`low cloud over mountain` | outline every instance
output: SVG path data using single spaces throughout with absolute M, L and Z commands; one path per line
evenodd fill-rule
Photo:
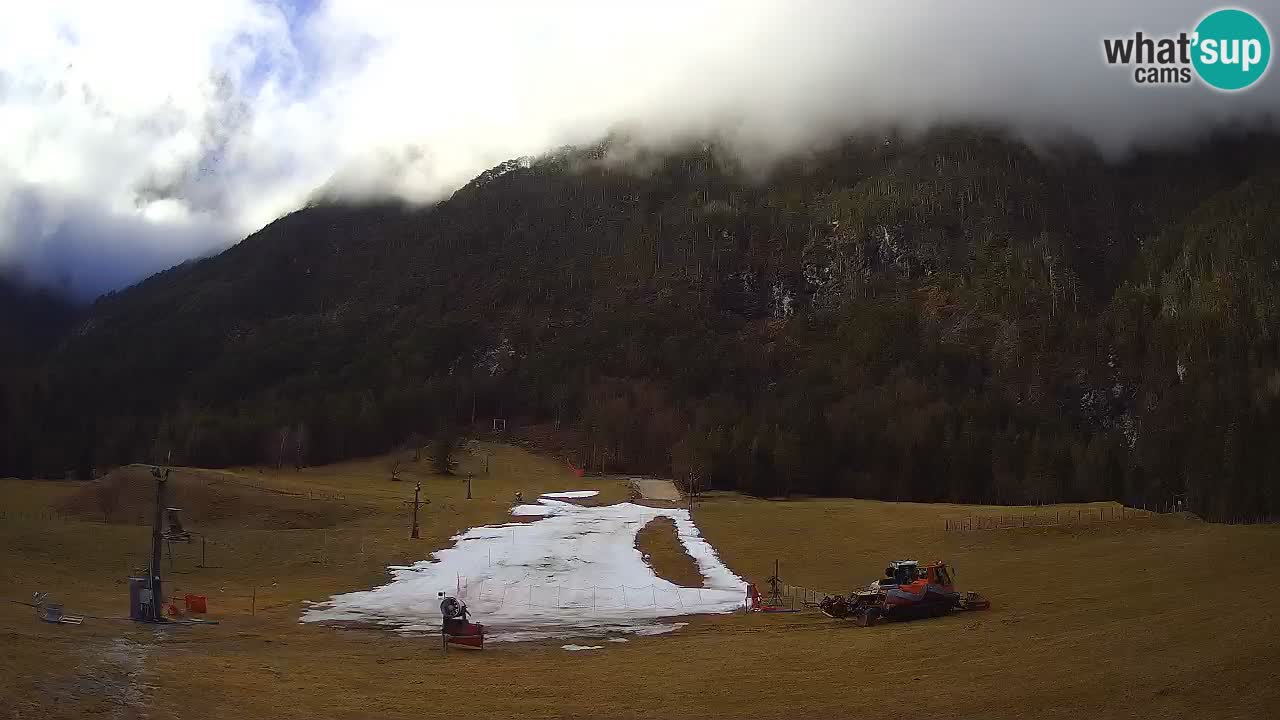
M 759 163 L 855 129 L 891 124 L 913 129 L 944 121 L 1000 124 L 1029 137 L 1083 136 L 1114 155 L 1136 144 L 1176 142 L 1205 127 L 1230 122 L 1263 123 L 1280 105 L 1274 71 L 1245 93 L 1220 93 L 1201 85 L 1138 87 L 1129 70 L 1104 62 L 1101 40 L 1142 30 L 1157 35 L 1192 29 L 1208 7 L 1185 0 L 1115 4 L 928 3 L 742 2 L 613 4 L 585 2 L 536 3 L 229 2 L 37 3 L 0 9 L 0 263 L 41 284 L 59 287 L 82 299 L 132 282 L 183 259 L 216 251 L 311 198 L 318 191 L 350 197 L 391 196 L 428 203 L 503 159 L 595 139 L 620 126 L 647 144 L 707 133 L 722 136 Z M 1274 0 L 1249 7 L 1266 22 L 1280 17 Z

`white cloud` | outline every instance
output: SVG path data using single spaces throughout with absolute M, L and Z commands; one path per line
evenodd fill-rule
M 139 278 L 178 258 L 219 248 L 297 206 L 326 184 L 354 195 L 391 194 L 417 201 L 432 200 L 506 158 L 595 138 L 623 122 L 649 141 L 719 129 L 766 153 L 786 152 L 860 125 L 887 121 L 922 126 L 940 119 L 1003 122 L 1032 135 L 1071 129 L 1115 150 L 1135 141 L 1158 141 L 1207 123 L 1280 109 L 1275 72 L 1250 92 L 1227 95 L 1200 88 L 1135 88 L 1125 70 L 1102 63 L 1101 38 L 1142 30 L 1164 33 L 1190 28 L 1206 8 L 1188 0 L 1115 4 L 976 2 L 863 3 L 802 0 L 795 2 L 390 2 L 333 0 L 305 14 L 283 3 L 231 0 L 211 3 L 167 1 L 11 3 L 0 9 L 0 192 L 0 262 L 21 264 L 48 282 L 72 274 L 82 295 Z M 77 255 L 57 257 L 56 248 L 84 248 L 109 239 L 61 237 L 74 228 L 94 227 L 88 217 L 108 220 L 128 245 L 132 232 L 164 247 L 137 246 L 132 271 L 98 280 Z M 1273 22 L 1280 12 L 1274 0 L 1254 9 Z M 37 205 L 40 224 L 28 221 Z

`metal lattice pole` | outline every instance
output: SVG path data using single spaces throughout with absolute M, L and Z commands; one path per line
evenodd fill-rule
M 163 585 L 161 575 L 162 529 L 165 487 L 169 473 L 169 468 L 162 470 L 158 467 L 152 467 L 152 473 L 156 481 L 156 496 L 153 520 L 149 574 L 150 598 L 148 619 L 157 623 L 163 619 Z

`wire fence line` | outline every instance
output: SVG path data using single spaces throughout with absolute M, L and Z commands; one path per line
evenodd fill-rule
M 773 607 L 781 607 L 790 609 L 799 610 L 815 606 L 826 596 L 839 594 L 829 590 L 783 583 L 779 583 L 776 597 L 771 588 L 763 588 L 757 587 L 761 603 Z
M 1138 519 L 1150 519 L 1167 513 L 1137 508 L 1104 506 L 1097 508 L 1079 508 L 1049 511 L 1033 511 L 1029 513 L 1010 513 L 974 515 L 966 517 L 944 519 L 944 529 L 949 532 L 985 531 L 1009 529 L 1084 526 Z
M 540 583 L 521 580 L 509 583 L 485 577 L 474 583 L 462 578 L 456 580 L 456 593 L 458 598 L 489 611 L 496 611 L 506 607 L 518 607 L 552 609 L 632 610 L 652 609 L 667 610 L 676 612 L 705 607 L 724 607 L 724 598 L 710 599 L 706 594 L 726 592 L 707 588 L 692 588 L 661 586 L 655 583 L 637 586 L 625 585 L 594 585 L 578 587 L 559 583 Z M 745 604 L 745 592 L 742 597 Z
M 239 480 L 225 476 L 213 478 L 203 478 L 203 483 L 205 487 L 218 484 L 228 484 L 286 497 L 318 501 L 345 502 L 348 498 L 344 492 L 335 490 L 322 490 L 308 489 L 304 491 L 298 491 L 285 489 L 260 480 Z
M 785 600 L 790 607 L 800 608 L 809 605 L 815 605 L 825 596 L 837 594 L 830 591 L 807 587 L 782 584 L 780 588 L 780 597 Z
M 74 519 L 59 512 L 50 510 L 40 511 L 26 511 L 0 510 L 0 521 L 9 522 L 68 522 Z

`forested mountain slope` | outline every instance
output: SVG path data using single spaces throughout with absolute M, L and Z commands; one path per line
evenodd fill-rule
M 38 363 L 42 356 L 77 319 L 79 312 L 74 305 L 52 292 L 32 287 L 0 269 L 0 368 L 8 368 Z
M 53 293 L 32 287 L 17 276 L 0 267 L 0 476 L 7 474 L 31 474 L 34 469 L 34 447 L 47 445 L 53 438 L 37 438 L 38 431 L 31 422 L 32 408 L 42 406 L 44 402 L 40 367 L 44 357 L 80 315 L 80 309 Z
M 1109 498 L 1160 503 L 1184 492 L 1193 508 L 1213 518 L 1261 518 L 1280 514 L 1280 462 L 1266 441 L 1280 430 L 1280 351 L 1278 347 L 1280 136 L 1229 132 L 1179 152 L 1146 152 L 1112 163 L 1081 147 L 1032 148 L 996 132 L 950 127 L 919 137 L 865 136 L 784 164 L 760 178 L 714 143 L 623 155 L 615 142 L 510 162 L 488 171 L 436 207 L 317 205 L 280 219 L 217 257 L 185 264 L 100 300 L 47 360 L 44 371 L 8 409 L 37 430 L 8 433 L 0 473 L 60 474 L 69 468 L 149 459 L 161 447 L 185 464 L 217 465 L 274 459 L 283 446 L 311 463 L 385 450 L 411 435 L 494 415 L 560 423 L 581 433 L 579 462 L 640 471 L 698 473 L 714 485 L 760 494 L 819 493 L 898 499 L 1016 502 Z

